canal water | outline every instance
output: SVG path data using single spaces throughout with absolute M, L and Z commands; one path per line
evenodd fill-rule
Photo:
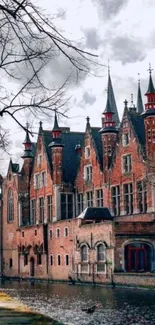
M 13 297 L 17 298 L 22 302 L 36 310 L 57 320 L 67 325 L 134 325 L 155 325 L 155 291 L 153 290 L 118 288 L 107 288 L 100 286 L 97 287 L 93 286 L 76 286 L 64 284 L 59 284 L 37 283 L 33 284 L 26 282 L 5 281 L 1 283 L 1 289 Z M 80 309 L 96 304 L 97 303 L 101 303 L 100 307 L 92 314 L 88 314 Z

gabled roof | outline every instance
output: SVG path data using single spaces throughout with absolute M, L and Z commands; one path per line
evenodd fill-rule
M 10 159 L 9 169 L 11 169 L 12 173 L 18 173 L 19 171 L 19 164 L 15 163 L 12 162 L 12 159 Z

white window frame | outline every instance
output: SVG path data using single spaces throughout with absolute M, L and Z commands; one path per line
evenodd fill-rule
M 40 166 L 41 166 L 42 159 L 42 155 L 40 154 L 38 154 L 37 159 L 37 165 Z
M 100 189 L 96 189 L 95 193 L 96 207 L 103 207 L 103 190 L 101 187 Z M 97 197 L 97 193 L 99 193 L 99 197 Z
M 86 194 L 86 206 L 89 207 L 93 207 L 93 202 L 94 204 L 93 199 L 93 191 L 87 191 Z M 88 196 L 91 196 L 91 200 L 90 197 L 88 200 Z M 91 201 L 92 204 L 90 204 Z M 92 197 L 91 195 L 92 193 Z
M 86 159 L 90 158 L 90 146 L 86 146 L 85 149 L 85 157 Z
M 122 136 L 122 141 L 123 147 L 127 147 L 129 145 L 130 141 L 130 137 L 129 132 L 125 132 Z
M 98 242 L 96 246 L 95 245 L 96 253 L 96 274 L 106 274 L 106 245 L 102 242 Z M 98 261 L 98 254 L 97 250 L 99 245 L 102 245 L 104 248 L 104 260 L 102 261 Z M 104 271 L 98 271 L 98 265 L 104 265 Z
M 132 155 L 130 154 L 125 154 L 127 155 L 123 155 L 122 158 L 122 166 L 123 174 L 131 173 L 132 171 Z M 127 163 L 126 164 L 127 168 L 126 169 L 124 168 L 125 162 L 124 164 L 125 159 L 127 159 Z
M 87 182 L 91 182 L 92 180 L 93 173 L 92 170 L 92 165 L 86 165 L 84 168 L 84 180 Z

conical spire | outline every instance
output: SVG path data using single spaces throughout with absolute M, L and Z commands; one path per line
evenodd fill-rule
M 86 121 L 86 131 L 89 131 L 90 129 L 90 120 L 89 116 L 87 116 Z
M 30 139 L 28 128 L 28 124 L 27 122 L 26 129 L 27 127 L 26 131 L 26 135 L 25 139 L 23 143 L 25 148 L 24 150 L 24 154 L 23 154 L 22 158 L 31 158 L 33 157 L 32 150 L 32 143 Z
M 56 111 L 55 110 L 54 124 L 53 131 L 60 130 L 60 128 L 58 124 L 57 115 Z
M 109 68 L 108 70 L 108 83 L 107 94 L 108 100 L 110 104 L 110 106 L 114 114 L 113 119 L 116 123 L 117 127 L 118 126 L 120 122 L 117 108 L 115 98 L 113 89 L 111 80 Z
M 137 113 L 142 114 L 144 110 L 143 105 L 142 97 L 141 93 L 140 80 L 138 82 L 138 87 L 137 102 Z
M 61 139 L 61 135 L 62 131 L 58 124 L 57 115 L 56 111 L 55 110 L 54 125 L 52 130 L 52 134 L 53 140 L 49 145 L 49 147 L 64 147 L 64 145 L 62 143 Z
M 106 107 L 104 113 L 110 113 L 114 114 L 114 113 L 111 106 L 110 101 L 108 96 L 107 95 L 107 100 Z
M 151 65 L 149 65 L 149 75 L 150 73 L 149 82 L 148 89 L 146 93 L 146 94 L 155 93 L 155 91 L 152 78 L 152 72 Z

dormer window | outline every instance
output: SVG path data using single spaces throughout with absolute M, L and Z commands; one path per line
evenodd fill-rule
M 90 156 L 90 147 L 88 145 L 85 149 L 85 157 L 87 160 Z
M 124 135 L 123 133 L 122 139 L 123 145 L 124 147 L 129 145 L 129 133 L 125 133 Z

